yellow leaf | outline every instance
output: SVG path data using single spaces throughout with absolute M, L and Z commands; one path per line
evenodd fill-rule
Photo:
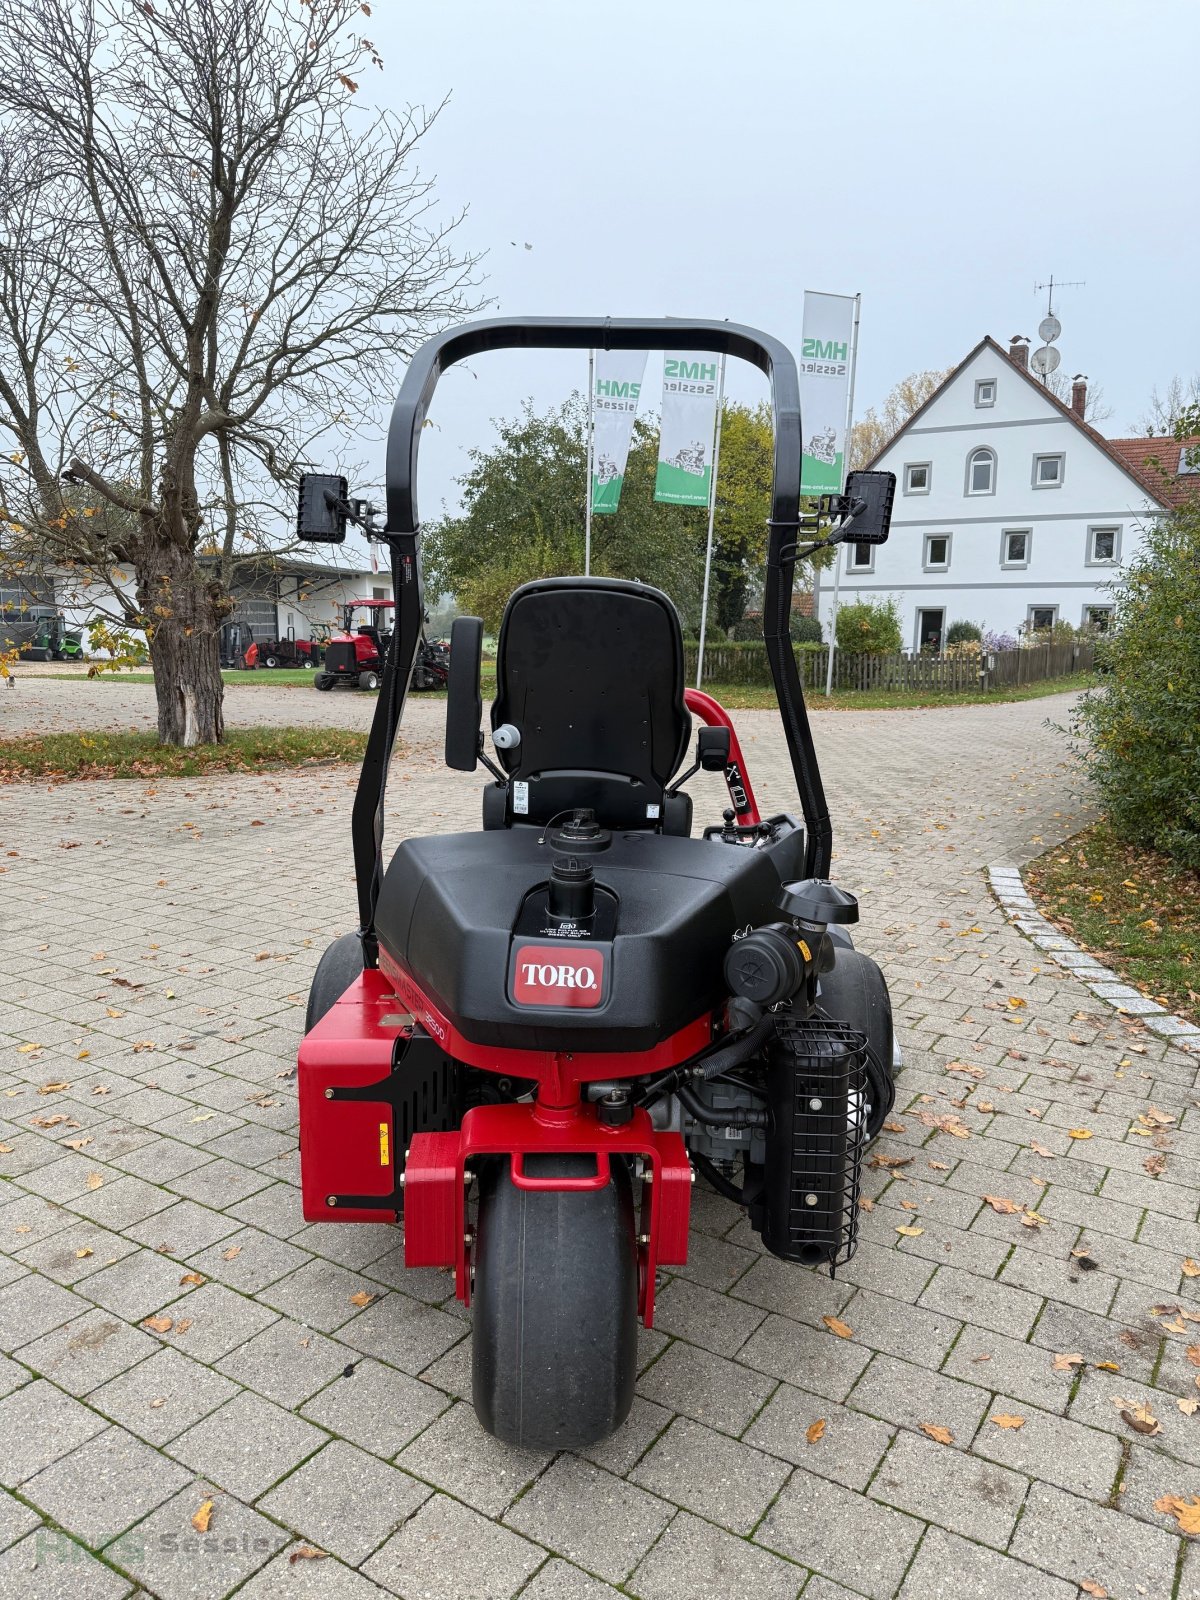
M 1200 1498 L 1194 1495 L 1187 1502 L 1178 1496 L 1164 1495 L 1154 1502 L 1154 1508 L 1162 1514 L 1172 1516 L 1176 1519 L 1180 1531 L 1194 1535 L 1200 1535 Z
M 826 1427 L 826 1423 L 825 1419 L 818 1419 L 809 1425 L 806 1431 L 806 1439 L 809 1444 L 814 1444 L 822 1438 L 825 1432 Z
M 375 1297 L 372 1293 L 365 1291 L 359 1291 L 349 1297 L 349 1303 L 359 1307 L 364 1307 L 370 1304 Z
M 83 1247 L 75 1251 L 75 1255 L 76 1259 L 84 1259 L 93 1255 L 94 1251 L 91 1247 Z
M 164 1314 L 160 1314 L 143 1320 L 141 1325 L 159 1333 L 168 1333 L 174 1325 L 172 1318 Z
M 1086 1358 L 1080 1353 L 1059 1353 L 1054 1356 L 1052 1364 L 1054 1371 L 1071 1371 L 1074 1367 L 1083 1365 Z
M 1099 1362 L 1094 1364 L 1097 1370 L 1102 1370 L 1112 1372 L 1120 1372 L 1119 1364 L 1109 1361 Z
M 44 1047 L 39 1042 L 26 1042 L 18 1047 L 18 1053 L 29 1054 L 40 1050 Z
M 57 1080 L 48 1083 L 40 1087 L 37 1091 L 39 1095 L 48 1095 L 66 1090 L 71 1086 L 65 1081 Z
M 103 1176 L 97 1172 L 92 1172 L 87 1175 L 86 1186 L 89 1191 L 94 1191 L 103 1186 L 104 1180 Z
M 180 1286 L 185 1286 L 189 1285 L 196 1286 L 201 1285 L 206 1281 L 203 1275 L 194 1272 L 186 1274 L 179 1280 Z
M 1081 1140 L 1090 1139 L 1093 1135 L 1091 1130 L 1083 1128 L 1073 1128 L 1067 1130 L 1069 1135 L 1072 1139 Z
M 941 1425 L 924 1422 L 918 1424 L 921 1431 L 936 1442 L 946 1445 L 953 1443 L 953 1435 L 949 1429 Z
M 77 1057 L 78 1060 L 83 1060 L 90 1057 L 90 1050 L 84 1049 L 78 1052 Z
M 1024 998 L 1016 996 L 1009 996 L 1008 1001 L 1009 1008 L 1018 1009 L 1026 1007 L 1027 1002 Z
M 1020 1416 L 1005 1414 L 996 1414 L 989 1419 L 998 1427 L 1008 1430 L 1017 1430 L 1024 1426 L 1025 1418 Z
M 896 1232 L 901 1235 L 908 1237 L 914 1237 L 922 1235 L 925 1231 L 921 1226 L 901 1225 L 896 1227 Z
M 848 1339 L 853 1338 L 853 1330 L 843 1321 L 833 1315 L 824 1315 L 822 1320 L 832 1333 L 841 1338 Z
M 207 1533 L 210 1529 L 215 1502 L 211 1499 L 205 1499 L 191 1518 L 193 1528 L 200 1533 Z

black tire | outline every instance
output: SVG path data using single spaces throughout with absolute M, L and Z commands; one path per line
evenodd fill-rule
M 490 1160 L 481 1172 L 475 1256 L 473 1351 L 473 1401 L 482 1427 L 507 1444 L 545 1450 L 582 1449 L 605 1439 L 627 1418 L 632 1402 L 636 1375 L 638 1274 L 631 1178 L 625 1162 L 614 1158 L 611 1182 L 603 1189 L 579 1192 L 558 1190 L 526 1191 L 512 1184 L 508 1159 Z M 590 1155 L 528 1156 L 525 1170 L 531 1175 L 564 1175 L 595 1170 Z
M 885 979 L 877 963 L 860 951 L 838 946 L 833 970 L 821 976 L 818 1006 L 830 1017 L 860 1030 L 867 1036 L 869 1047 L 867 1070 L 868 1084 L 867 1139 L 871 1142 L 876 1137 L 895 1104 L 895 1085 L 893 1075 L 893 1024 L 891 1004 Z
M 332 690 L 334 683 L 334 678 L 332 674 L 321 672 L 316 675 L 313 681 L 316 689 L 324 691 Z
M 350 933 L 342 936 L 329 945 L 319 961 L 310 989 L 305 1021 L 305 1034 L 309 1032 L 342 996 L 363 970 L 362 946 L 357 933 Z
M 379 685 L 379 677 L 377 672 L 373 671 L 364 671 L 359 674 L 358 679 L 358 687 L 362 690 L 376 690 Z
M 264 666 L 271 669 L 278 668 L 280 664 L 279 658 L 274 655 L 268 655 L 264 661 Z

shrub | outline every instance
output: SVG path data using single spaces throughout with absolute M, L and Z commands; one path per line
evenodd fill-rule
M 1150 528 L 1116 595 L 1111 631 L 1103 646 L 1103 682 L 1087 692 L 1076 708 L 1072 730 L 1091 744 L 1083 753 L 1087 771 L 1119 837 L 1165 852 L 1192 869 L 1200 868 L 1200 505 L 1196 501 Z
M 790 636 L 793 643 L 819 645 L 823 644 L 823 632 L 821 623 L 817 618 L 793 613 L 790 622 Z
M 982 641 L 982 631 L 978 625 L 969 621 L 961 620 L 950 624 L 946 634 L 946 646 L 952 646 L 970 641 L 977 642 Z
M 890 654 L 899 652 L 901 648 L 901 631 L 897 600 L 891 597 L 880 602 L 859 601 L 841 606 L 837 612 L 836 627 L 837 649 L 847 653 Z
M 755 619 L 744 617 L 733 626 L 731 633 L 734 642 L 753 642 L 757 640 L 761 640 L 763 636 L 761 619 Z
M 962 638 L 947 645 L 944 654 L 947 659 L 958 660 L 970 660 L 979 658 L 982 651 L 982 645 L 979 639 L 973 638 Z
M 983 633 L 982 640 L 983 649 L 992 653 L 1007 651 L 1017 648 L 1018 642 L 1014 635 L 987 630 Z

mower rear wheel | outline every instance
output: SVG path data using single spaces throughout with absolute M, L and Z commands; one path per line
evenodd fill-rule
M 636 1373 L 638 1271 L 631 1178 L 625 1161 L 614 1159 L 608 1186 L 586 1191 L 520 1189 L 513 1184 L 508 1158 L 490 1160 L 480 1174 L 474 1285 L 473 1400 L 481 1425 L 504 1443 L 545 1450 L 581 1449 L 605 1439 L 626 1419 L 632 1403 Z M 585 1175 L 594 1171 L 594 1156 L 564 1155 L 527 1156 L 524 1169 L 530 1177 Z
M 821 975 L 818 1005 L 829 1017 L 858 1029 L 866 1035 L 869 1047 L 867 1064 L 868 1098 L 866 1135 L 869 1142 L 877 1136 L 894 1105 L 896 1092 L 893 1074 L 893 1025 L 891 1004 L 885 979 L 877 963 L 860 951 L 838 947 L 833 970 Z
M 310 989 L 305 1021 L 305 1034 L 309 1032 L 334 1005 L 363 971 L 362 945 L 357 933 L 349 933 L 338 938 L 329 945 L 319 961 Z
M 376 690 L 379 686 L 379 677 L 377 673 L 373 671 L 360 672 L 358 679 L 358 687 L 363 690 Z
M 324 672 L 320 672 L 314 678 L 314 687 L 319 690 L 331 690 L 334 685 L 334 678 L 332 674 Z

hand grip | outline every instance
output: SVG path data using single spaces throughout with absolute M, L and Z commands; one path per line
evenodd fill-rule
M 575 1176 L 550 1176 L 538 1177 L 527 1175 L 524 1170 L 525 1152 L 513 1152 L 511 1159 L 511 1176 L 515 1186 L 526 1191 L 553 1191 L 582 1192 L 598 1190 L 607 1186 L 610 1180 L 610 1162 L 607 1152 L 594 1152 L 597 1169 L 595 1175 Z

